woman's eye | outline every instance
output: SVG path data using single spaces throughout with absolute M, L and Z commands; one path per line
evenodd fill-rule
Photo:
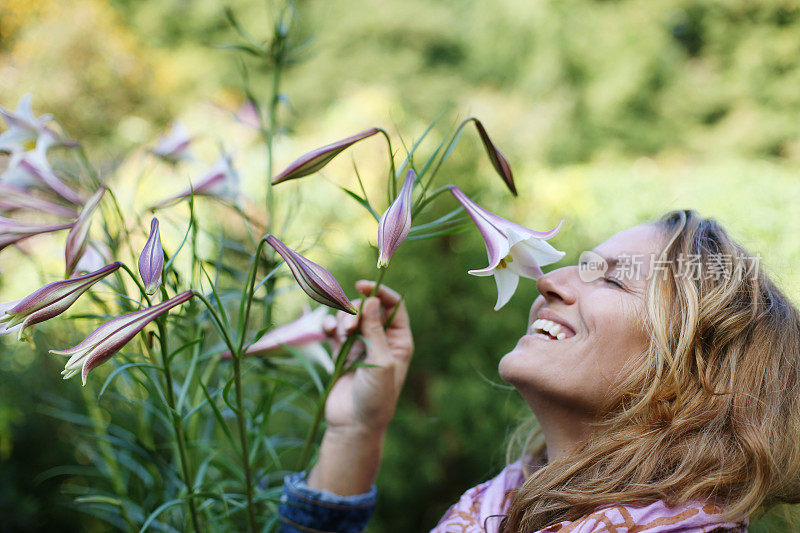
M 614 285 L 620 288 L 624 288 L 624 287 L 621 282 L 617 281 L 616 279 L 609 277 L 603 278 L 607 283 Z

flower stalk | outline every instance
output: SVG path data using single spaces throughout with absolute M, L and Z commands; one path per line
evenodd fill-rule
M 200 523 L 193 495 L 194 495 L 193 479 L 187 453 L 186 441 L 182 426 L 180 414 L 177 410 L 173 387 L 173 380 L 170 366 L 166 322 L 166 315 L 161 315 L 156 322 L 159 333 L 159 340 L 161 351 L 162 363 L 165 379 L 166 392 L 171 421 L 176 439 L 183 478 L 188 494 L 188 503 L 194 532 L 201 532 Z M 166 299 L 166 290 L 162 285 L 162 296 Z

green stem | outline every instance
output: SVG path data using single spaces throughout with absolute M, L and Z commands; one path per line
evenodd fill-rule
M 194 295 L 206 306 L 217 326 L 217 327 L 220 332 L 227 347 L 232 353 L 236 351 L 232 341 L 227 331 L 221 318 L 212 305 L 201 293 L 196 290 L 193 290 Z
M 249 455 L 246 431 L 246 424 L 243 406 L 243 396 L 241 374 L 241 354 L 234 354 L 233 359 L 235 386 L 237 409 L 237 417 L 239 429 L 239 436 L 241 443 L 242 451 L 242 459 L 246 477 L 246 490 L 248 505 L 248 517 L 250 529 L 253 533 L 257 531 L 253 498 L 253 485 L 251 468 L 249 460 Z
M 135 275 L 129 267 L 123 263 L 119 263 L 121 264 L 121 269 L 127 273 L 137 286 L 142 296 L 147 302 L 148 306 L 152 306 L 152 302 L 146 292 L 144 285 L 140 282 L 139 278 Z
M 98 439 L 98 446 L 108 468 L 108 474 L 111 479 L 114 492 L 119 496 L 123 497 L 127 496 L 128 492 L 122 479 L 117 460 L 112 447 L 106 437 L 108 433 L 107 429 L 108 423 L 104 421 L 103 417 L 97 404 L 91 384 L 87 387 L 81 387 L 81 393 L 92 422 L 92 428 Z M 131 530 L 135 530 L 136 526 L 128 513 L 124 504 L 120 503 L 119 507 L 122 517 L 131 528 Z
M 253 486 L 252 473 L 250 464 L 247 438 L 245 412 L 243 406 L 243 389 L 241 377 L 241 362 L 253 296 L 258 264 L 262 249 L 267 240 L 263 237 L 259 242 L 255 253 L 252 259 L 248 280 L 240 306 L 239 319 L 239 335 L 237 349 L 232 351 L 232 355 L 234 370 L 234 382 L 237 406 L 236 413 L 242 452 L 242 460 L 246 478 L 246 492 L 248 504 L 248 516 L 250 528 L 253 533 L 257 532 L 253 499 Z
M 274 208 L 274 196 L 271 182 L 274 172 L 274 144 L 278 125 L 277 116 L 277 111 L 280 95 L 280 83 L 283 70 L 283 54 L 281 45 L 276 54 L 272 80 L 272 86 L 270 98 L 269 121 L 268 130 L 262 132 L 267 148 L 267 193 L 266 198 L 267 216 L 266 233 L 270 235 L 273 231 L 275 217 Z M 265 320 L 267 324 L 271 323 L 273 307 L 269 297 L 274 288 L 274 280 L 268 280 L 266 290 L 264 303 L 265 309 Z M 275 255 L 274 250 L 269 256 L 269 263 L 273 265 Z
M 373 288 L 367 296 L 368 297 L 372 296 L 376 294 L 385 276 L 388 266 L 383 268 L 379 268 L 375 286 Z M 364 302 L 366 298 L 362 298 L 359 305 L 358 314 L 360 316 L 363 309 Z
M 418 215 L 422 210 L 426 206 L 434 199 L 439 195 L 448 190 L 449 190 L 449 186 L 443 186 L 438 188 L 431 193 L 427 197 L 421 196 L 420 197 L 416 205 L 412 210 L 412 218 Z
M 474 117 L 470 117 L 459 124 L 454 131 L 447 145 L 446 149 L 442 152 L 442 156 L 437 161 L 430 173 L 428 178 L 422 186 L 422 192 L 416 206 L 414 207 L 413 211 L 416 212 L 419 206 L 435 176 L 444 161 L 449 155 L 451 148 L 456 141 L 460 132 L 470 121 L 474 120 Z
M 389 186 L 390 196 L 388 200 L 391 205 L 392 199 L 397 196 L 396 185 L 396 180 L 397 176 L 395 175 L 396 171 L 394 160 L 394 155 L 390 138 L 387 132 L 381 128 L 378 128 L 378 130 L 385 138 L 387 142 L 388 152 L 390 164 L 390 175 Z
M 199 518 L 193 496 L 194 491 L 184 435 L 179 414 L 176 409 L 176 405 L 173 388 L 173 381 L 170 367 L 166 325 L 166 315 L 162 315 L 156 321 L 158 329 L 166 386 L 166 394 L 174 432 L 176 437 L 183 479 L 188 493 L 188 502 L 194 530 L 199 533 L 201 531 Z

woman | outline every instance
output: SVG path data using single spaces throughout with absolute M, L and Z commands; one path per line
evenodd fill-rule
M 532 409 L 539 428 L 523 437 L 519 457 L 495 478 L 470 490 L 448 511 L 433 531 L 571 532 L 632 531 L 663 532 L 746 531 L 748 516 L 763 504 L 800 501 L 800 314 L 758 267 L 757 258 L 735 243 L 719 225 L 690 211 L 674 211 L 657 221 L 617 233 L 593 251 L 606 259 L 608 268 L 595 275 L 580 266 L 556 269 L 536 281 L 540 294 L 531 308 L 528 332 L 500 362 L 500 376 L 517 389 Z M 375 480 L 383 441 L 413 351 L 408 318 L 397 295 L 385 287 L 365 302 L 360 328 L 368 344 L 368 361 L 379 367 L 362 368 L 338 382 L 326 405 L 327 428 L 316 464 L 305 481 L 302 473 L 287 477 L 281 511 L 285 531 L 359 531 L 365 527 L 376 498 Z M 401 306 L 385 333 L 382 325 L 397 305 Z M 374 285 L 361 281 L 356 287 L 367 294 Z

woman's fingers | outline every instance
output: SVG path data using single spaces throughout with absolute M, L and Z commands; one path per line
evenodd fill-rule
M 370 297 L 365 300 L 362 312 L 361 325 L 361 332 L 367 345 L 367 351 L 368 357 L 372 363 L 380 365 L 385 364 L 391 361 L 390 346 L 389 346 L 381 317 L 380 306 L 381 302 L 376 297 Z
M 386 326 L 386 329 L 404 329 L 409 328 L 409 319 L 401 296 L 395 291 L 384 285 L 378 286 L 377 294 L 371 295 L 376 283 L 368 280 L 360 280 L 356 283 L 356 287 L 363 295 L 377 297 L 385 310 L 384 319 L 388 321 L 391 317 L 392 322 Z

